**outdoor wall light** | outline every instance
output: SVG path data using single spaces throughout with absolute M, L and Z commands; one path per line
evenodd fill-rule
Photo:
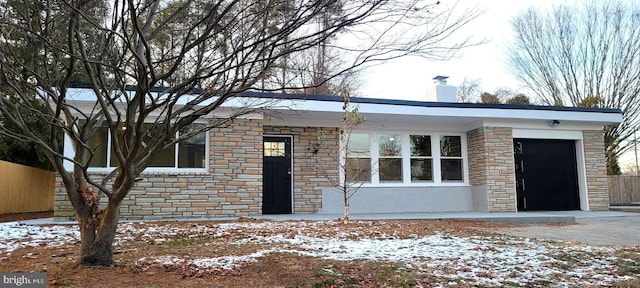
M 315 143 L 310 145 L 312 146 L 308 149 L 315 155 L 319 152 L 320 145 L 319 143 Z
M 555 127 L 559 125 L 560 125 L 560 121 L 558 120 L 551 120 L 549 123 L 549 124 L 551 127 Z

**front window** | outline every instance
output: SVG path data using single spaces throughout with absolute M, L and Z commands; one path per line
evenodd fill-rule
M 94 151 L 93 156 L 90 160 L 89 167 L 107 167 L 107 150 L 109 146 L 108 135 L 108 129 L 102 127 L 97 129 L 96 133 L 91 137 L 88 140 L 86 144 Z
M 390 184 L 394 183 L 411 184 L 427 183 L 436 185 L 448 183 L 464 183 L 466 176 L 465 167 L 466 148 L 464 135 L 454 135 L 434 133 L 430 134 L 388 133 L 351 134 L 351 140 L 347 146 L 348 154 L 346 161 L 346 172 L 348 181 L 368 182 L 374 184 Z
M 429 181 L 433 181 L 433 164 L 431 146 L 431 137 L 427 135 L 410 135 L 411 163 L 411 182 Z
M 461 138 L 460 136 L 441 136 L 440 140 L 441 158 L 441 179 L 444 181 L 463 181 L 463 164 Z
M 402 139 L 400 135 L 394 134 L 380 134 L 378 137 L 379 159 L 379 178 L 380 182 L 402 182 L 403 178 L 402 170 L 402 158 L 401 149 Z
M 206 168 L 206 132 L 201 132 L 177 144 L 178 148 L 178 168 Z M 200 129 L 204 128 L 204 124 L 192 124 L 189 128 L 183 128 L 179 135 L 184 135 L 191 132 L 187 129 L 192 128 Z
M 148 168 L 202 168 L 206 167 L 206 132 L 201 132 L 181 142 L 161 150 L 153 159 Z M 94 155 L 89 163 L 89 167 L 100 168 L 106 168 L 117 167 L 118 163 L 116 158 L 114 148 L 106 148 L 111 146 L 111 137 L 108 132 L 108 128 L 100 128 L 86 143 L 95 150 Z M 201 129 L 205 127 L 201 124 L 194 124 L 189 127 L 182 129 L 177 136 L 183 136 L 194 131 L 193 129 Z M 123 137 L 127 127 L 121 126 L 117 132 L 117 135 L 120 145 L 123 145 Z M 151 133 L 144 137 L 142 143 L 143 150 L 151 144 Z M 143 124 L 145 129 L 150 132 L 153 126 L 152 124 Z
M 371 163 L 369 134 L 354 134 L 349 135 L 347 147 L 347 155 L 344 172 L 347 180 L 350 182 L 371 182 Z

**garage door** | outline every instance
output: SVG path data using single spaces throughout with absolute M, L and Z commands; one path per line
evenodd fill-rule
M 516 184 L 519 211 L 564 210 L 579 210 L 579 199 L 576 164 L 575 141 L 569 140 L 523 139 L 515 139 L 514 140 L 514 153 Z

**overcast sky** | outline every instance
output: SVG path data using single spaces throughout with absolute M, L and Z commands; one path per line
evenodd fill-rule
M 516 90 L 521 88 L 515 78 L 511 76 L 506 66 L 506 59 L 505 54 L 508 44 L 512 38 L 512 33 L 510 21 L 513 16 L 530 7 L 538 7 L 544 9 L 550 9 L 553 5 L 575 2 L 568 0 L 459 0 L 457 10 L 477 6 L 486 9 L 485 13 L 481 15 L 460 31 L 461 35 L 473 35 L 478 39 L 485 39 L 486 43 L 479 46 L 471 47 L 460 51 L 457 58 L 451 60 L 434 62 L 417 57 L 407 57 L 389 62 L 368 70 L 361 75 L 360 95 L 365 97 L 416 100 L 424 100 L 426 91 L 433 83 L 432 78 L 438 75 L 449 76 L 448 84 L 456 86 L 460 84 L 465 77 L 481 80 L 482 91 L 492 92 L 498 88 L 504 87 Z M 454 0 L 441 0 L 442 4 L 451 5 Z
M 563 4 L 575 5 L 576 0 L 460 0 L 458 4 L 459 8 L 479 6 L 485 8 L 486 12 L 480 16 L 459 32 L 463 34 L 468 33 L 480 39 L 486 39 L 486 44 L 465 49 L 460 52 L 457 58 L 446 61 L 436 62 L 414 57 L 403 58 L 376 67 L 365 72 L 361 76 L 360 96 L 366 97 L 411 100 L 425 100 L 427 89 L 434 84 L 432 78 L 438 75 L 449 76 L 448 85 L 458 86 L 465 78 L 480 79 L 482 91 L 491 92 L 502 87 L 526 93 L 515 78 L 508 72 L 505 54 L 508 44 L 512 39 L 511 18 L 530 7 L 535 7 L 541 9 L 551 9 L 554 5 Z M 623 170 L 628 170 L 635 165 L 635 157 L 632 150 L 620 157 L 620 165 Z M 454 0 L 440 0 L 444 3 L 455 2 Z

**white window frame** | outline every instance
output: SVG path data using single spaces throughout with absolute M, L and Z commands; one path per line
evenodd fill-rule
M 438 171 L 440 175 L 438 179 L 443 183 L 459 183 L 462 181 L 456 180 L 442 180 L 442 173 L 441 160 L 445 159 L 457 160 L 462 159 L 463 169 L 463 182 L 467 177 L 464 172 L 466 169 L 464 165 L 466 162 L 466 158 L 463 153 L 466 149 L 466 147 L 463 147 L 462 143 L 466 142 L 466 139 L 462 138 L 460 139 L 461 143 L 461 156 L 442 156 L 440 149 L 440 141 L 442 136 L 460 136 L 458 135 L 453 135 L 444 133 L 440 133 L 438 139 L 438 158 L 439 156 L 438 163 L 439 168 Z M 432 142 L 433 144 L 433 139 Z
M 343 168 L 338 169 L 340 177 L 340 184 L 344 184 L 344 173 L 343 169 L 346 169 L 346 162 L 348 158 L 355 158 L 362 159 L 369 158 L 371 180 L 366 182 L 361 182 L 363 183 L 370 184 L 373 177 L 373 170 L 374 166 L 373 163 L 371 146 L 374 145 L 371 143 L 374 143 L 369 132 L 358 132 L 354 131 L 350 134 L 367 134 L 369 139 L 369 155 L 366 157 L 349 157 L 348 153 L 343 153 L 346 146 L 342 146 L 349 144 L 340 140 L 340 151 L 339 155 L 340 166 Z M 375 177 L 378 177 L 377 172 Z
M 376 168 L 375 173 L 378 179 L 378 183 L 383 184 L 397 184 L 404 183 L 406 179 L 405 158 L 405 144 L 409 142 L 405 140 L 405 134 L 401 133 L 388 132 L 388 133 L 383 132 L 381 133 L 377 133 L 375 137 L 376 137 L 375 141 L 377 150 L 376 159 L 374 163 L 373 155 L 370 155 L 372 160 L 372 166 Z M 390 181 L 382 182 L 379 177 L 380 163 L 380 159 L 402 159 L 402 169 L 401 173 L 402 177 L 400 181 Z M 380 147 L 379 135 L 385 135 L 389 136 L 394 135 L 398 135 L 401 141 L 400 145 L 401 153 L 400 157 L 394 156 L 381 156 L 379 151 Z M 371 173 L 373 174 L 374 169 Z
M 403 183 L 422 184 L 433 184 L 435 180 L 435 160 L 436 158 L 434 154 L 434 140 L 433 133 L 409 133 L 405 135 L 409 138 L 403 146 L 403 167 L 404 171 L 408 171 L 408 175 L 405 175 Z M 419 181 L 413 182 L 411 178 L 411 158 L 416 159 L 430 159 L 432 162 L 432 180 L 428 181 Z M 411 156 L 411 143 L 410 136 L 429 136 L 431 144 L 431 156 Z M 407 161 L 404 161 L 406 152 L 406 157 Z M 439 147 L 439 143 L 436 143 L 437 147 Z
M 468 158 L 467 147 L 467 138 L 466 133 L 456 132 L 437 132 L 415 131 L 382 131 L 360 130 L 354 130 L 352 134 L 369 134 L 370 140 L 371 174 L 371 182 L 363 182 L 361 187 L 419 187 L 442 186 L 469 186 Z M 401 151 L 402 156 L 403 178 L 403 182 L 395 182 L 381 183 L 379 179 L 379 151 L 378 134 L 397 134 L 402 138 Z M 430 136 L 431 139 L 433 179 L 432 181 L 428 181 L 412 182 L 410 162 L 411 158 L 410 147 L 410 135 L 421 135 Z M 442 158 L 440 151 L 440 136 L 459 136 L 461 139 L 461 151 L 463 181 L 442 181 L 441 168 L 440 162 Z M 340 150 L 341 156 L 346 147 L 341 143 Z M 341 184 L 344 184 L 342 172 L 339 173 Z

